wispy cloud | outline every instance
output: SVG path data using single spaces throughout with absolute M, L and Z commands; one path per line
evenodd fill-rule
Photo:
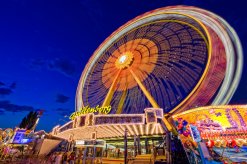
M 16 82 L 13 82 L 9 87 L 9 88 L 14 89 L 16 88 Z
M 73 111 L 71 109 L 63 108 L 58 108 L 55 110 L 59 115 L 64 116 L 69 116 Z
M 76 71 L 75 65 L 72 61 L 64 59 L 58 58 L 57 59 L 50 61 L 49 66 L 49 67 L 51 70 L 55 70 L 61 73 L 62 73 L 67 76 L 71 76 L 75 75 Z
M 9 95 L 12 93 L 13 93 L 13 91 L 16 87 L 16 82 L 14 82 L 11 84 L 10 84 L 9 88 L 5 83 L 1 82 L 0 83 L 0 96 L 4 96 Z
M 4 83 L 0 81 L 0 87 L 2 86 L 6 86 L 5 85 Z
M 46 61 L 42 59 L 32 59 L 30 62 L 29 66 L 31 67 L 29 68 L 36 69 L 42 69 L 45 65 L 46 67 Z
M 62 94 L 57 94 L 56 101 L 56 102 L 61 103 L 65 103 L 69 101 L 69 97 Z
M 19 112 L 28 111 L 32 111 L 36 110 L 34 107 L 25 105 L 19 105 L 11 103 L 10 101 L 4 100 L 5 101 L 0 101 L 0 109 L 2 109 L 7 112 Z
M 5 113 L 5 111 L 1 110 L 0 111 L 0 115 L 4 115 Z
M 0 95 L 5 96 L 6 95 L 10 95 L 12 92 L 12 90 L 8 88 L 0 88 Z
M 65 75 L 69 77 L 70 77 L 76 74 L 77 72 L 77 70 L 75 66 L 76 65 L 74 61 L 63 58 L 57 58 L 52 60 L 36 59 L 32 59 L 30 62 L 30 68 L 35 70 L 46 69 L 54 71 L 56 71 Z

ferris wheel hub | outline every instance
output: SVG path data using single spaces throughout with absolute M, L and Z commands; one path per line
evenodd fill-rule
M 119 69 L 123 69 L 127 68 L 132 64 L 133 60 L 133 56 L 132 52 L 128 52 L 130 51 L 126 52 L 125 52 L 120 55 L 117 59 L 115 63 L 115 66 Z
M 123 55 L 119 58 L 119 62 L 123 64 L 126 60 L 127 59 L 127 55 Z

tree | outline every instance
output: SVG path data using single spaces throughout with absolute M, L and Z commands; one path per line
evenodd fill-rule
M 19 126 L 21 128 L 27 129 L 28 130 L 32 130 L 35 125 L 38 118 L 38 112 L 34 111 L 30 111 L 27 116 L 24 117 L 21 122 Z

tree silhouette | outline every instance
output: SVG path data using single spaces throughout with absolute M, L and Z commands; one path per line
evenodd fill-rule
M 27 129 L 28 130 L 32 130 L 32 129 L 34 126 L 38 118 L 38 112 L 34 111 L 30 111 L 27 116 L 24 117 L 21 122 L 19 126 L 21 128 Z

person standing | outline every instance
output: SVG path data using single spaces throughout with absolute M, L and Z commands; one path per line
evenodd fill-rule
M 72 152 L 70 155 L 69 160 L 69 164 L 74 164 L 75 160 L 75 152 Z

